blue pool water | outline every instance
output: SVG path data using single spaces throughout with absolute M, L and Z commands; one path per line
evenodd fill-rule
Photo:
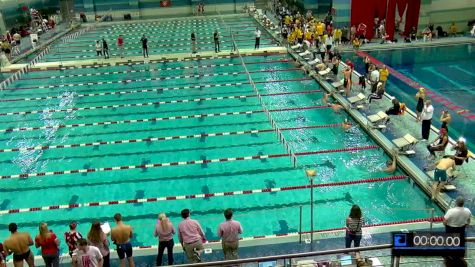
M 294 168 L 286 155 L 256 159 L 128 169 L 112 168 L 116 167 L 268 155 L 279 155 L 287 153 L 273 131 L 268 119 L 249 82 L 238 57 L 65 70 L 30 72 L 1 92 L 0 113 L 14 112 L 0 116 L 0 130 L 15 129 L 0 134 L 0 176 L 46 173 L 24 179 L 12 178 L 0 180 L 0 241 L 8 236 L 6 229 L 9 222 L 17 222 L 21 230 L 36 235 L 38 224 L 44 220 L 59 235 L 65 232 L 71 220 L 79 221 L 79 230 L 86 234 L 93 220 L 111 221 L 114 213 L 121 212 L 125 221 L 134 227 L 133 246 L 155 245 L 157 241 L 152 234 L 158 213 L 165 212 L 176 226 L 180 220 L 180 211 L 185 208 L 192 209 L 192 217 L 200 221 L 209 240 L 216 240 L 217 225 L 223 220 L 222 211 L 229 207 L 235 210 L 235 218 L 243 224 L 245 237 L 297 232 L 299 224 L 299 207 L 303 206 L 303 222 L 309 222 L 309 190 L 300 190 L 230 195 L 207 198 L 190 198 L 144 203 L 134 203 L 62 209 L 62 205 L 213 193 L 307 185 L 304 168 L 316 168 L 319 173 L 314 183 L 323 184 L 392 176 L 380 171 L 388 157 L 363 130 L 356 126 L 345 133 L 338 124 L 348 117 L 345 113 L 337 114 L 322 104 L 319 84 L 293 65 L 290 55 L 270 54 L 266 56 L 243 56 L 251 76 L 278 126 L 297 157 L 298 164 Z M 409 179 L 319 187 L 315 189 L 315 229 L 341 228 L 352 205 L 357 204 L 362 207 L 366 223 L 376 224 L 431 217 L 430 209 L 434 207 L 436 216 L 443 212 Z M 4 213 L 8 210 L 48 206 L 59 205 L 61 209 L 14 213 Z M 203 134 L 235 132 L 261 129 L 261 133 L 223 134 L 207 137 Z M 68 173 L 80 169 L 94 169 L 98 171 L 86 173 Z M 136 142 L 101 143 L 132 139 Z M 253 114 L 229 114 L 254 110 Z M 100 126 L 97 122 L 121 122 Z M 163 138 L 157 141 L 143 141 L 155 137 Z M 196 114 L 216 114 L 197 118 Z M 336 152 L 331 149 L 346 149 L 351 151 Z M 158 101 L 167 102 L 163 104 L 146 104 Z M 357 150 L 367 146 L 376 146 L 366 150 Z M 171 79 L 157 79 L 161 77 L 180 77 Z M 394 175 L 405 175 L 399 169 Z M 187 136 L 182 139 L 164 137 Z M 9 152 L 16 148 L 23 148 L 18 152 Z
M 471 115 L 475 113 L 473 106 L 475 102 L 475 57 L 475 45 L 471 44 L 446 46 L 388 50 L 372 51 L 367 53 L 400 72 L 404 75 L 433 91 L 450 101 L 461 108 L 450 110 L 453 120 L 449 127 L 449 134 L 452 138 L 457 139 L 464 136 L 467 139 L 469 148 L 473 151 L 475 150 L 475 131 L 471 130 L 475 128 L 475 118 L 469 119 L 463 116 L 465 114 L 460 115 L 456 112 L 464 109 L 468 110 Z M 407 103 L 408 107 L 415 111 L 416 104 L 415 95 L 417 91 L 397 78 L 390 76 L 389 85 L 387 88 L 388 93 L 395 96 L 403 102 Z M 442 110 L 446 108 L 438 100 L 432 100 L 435 110 L 433 124 L 439 127 L 441 124 L 439 120 Z M 352 56 L 355 61 L 360 62 L 357 69 L 364 74 L 364 67 L 361 59 Z

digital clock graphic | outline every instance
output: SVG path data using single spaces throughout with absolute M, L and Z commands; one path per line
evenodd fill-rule
M 420 232 L 396 232 L 392 233 L 393 255 L 398 256 L 458 256 L 463 257 L 465 254 L 465 244 L 464 239 L 466 238 L 458 233 L 432 232 Z

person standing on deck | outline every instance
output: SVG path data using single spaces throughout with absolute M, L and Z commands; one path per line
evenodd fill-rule
M 221 52 L 220 51 L 220 47 L 219 34 L 217 29 L 216 29 L 213 35 L 214 43 L 215 53 Z
M 243 232 L 241 224 L 239 222 L 232 219 L 233 214 L 232 210 L 228 208 L 224 212 L 224 216 L 226 221 L 220 224 L 218 230 L 218 235 L 222 240 L 222 246 L 225 260 L 231 260 L 239 258 L 238 252 L 239 242 L 239 235 Z
M 108 44 L 107 42 L 103 37 L 102 41 L 102 45 L 103 53 L 104 58 L 107 59 L 109 58 L 109 53 Z
M 148 40 L 146 36 L 145 37 L 145 33 L 140 40 L 142 44 L 142 49 L 144 58 L 149 57 L 148 52 Z
M 426 100 L 424 107 L 421 114 L 422 124 L 421 132 L 422 138 L 422 139 L 426 141 L 429 139 L 431 123 L 432 117 L 433 117 L 434 109 L 432 105 L 430 100 Z
M 122 35 L 119 35 L 118 39 L 117 40 L 117 44 L 120 56 L 122 59 L 124 56 L 124 40 Z
M 255 49 L 259 49 L 260 44 L 261 32 L 257 27 L 254 33 L 255 37 Z

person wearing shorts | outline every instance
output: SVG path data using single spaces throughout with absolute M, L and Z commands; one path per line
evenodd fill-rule
M 121 213 L 114 214 L 114 219 L 117 225 L 111 231 L 111 237 L 112 241 L 116 244 L 117 248 L 117 253 L 120 260 L 120 267 L 126 267 L 126 256 L 130 267 L 135 267 L 133 256 L 132 258 L 132 246 L 130 242 L 130 238 L 131 238 L 133 234 L 131 226 L 123 223 Z
M 443 158 L 437 162 L 434 171 L 434 183 L 432 187 L 433 191 L 432 192 L 432 199 L 436 199 L 435 198 L 441 189 L 446 185 L 447 181 L 447 170 L 451 168 L 454 169 L 455 167 L 455 163 L 454 159 L 450 158 Z
M 28 233 L 24 232 L 17 232 L 18 226 L 14 223 L 10 223 L 8 228 L 11 233 L 10 237 L 4 241 L 3 245 L 5 253 L 9 254 L 13 252 L 13 261 L 15 266 L 23 266 L 23 262 L 26 261 L 29 267 L 34 267 L 34 257 L 29 248 L 31 246 L 34 244 L 32 238 Z

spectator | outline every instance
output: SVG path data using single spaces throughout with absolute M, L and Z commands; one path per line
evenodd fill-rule
M 173 247 L 174 245 L 173 236 L 175 232 L 173 225 L 164 213 L 159 214 L 157 223 L 155 227 L 154 236 L 159 238 L 159 242 L 158 253 L 156 260 L 156 265 L 161 267 L 163 255 L 165 248 L 167 249 L 168 265 L 173 265 L 174 261 L 173 254 Z
M 386 111 L 386 114 L 389 115 L 394 115 L 396 116 L 400 114 L 401 108 L 399 101 L 395 98 L 393 98 L 392 101 L 393 107 L 392 107 Z
M 101 44 L 99 40 L 97 40 L 95 45 L 96 51 L 97 56 L 102 56 L 102 51 L 103 49 Z
M 203 244 L 206 240 L 206 238 L 200 225 L 198 221 L 190 219 L 190 209 L 185 209 L 180 212 L 183 220 L 178 227 L 178 234 L 179 240 L 184 250 L 188 260 L 190 263 L 194 263 L 201 262 L 201 254 L 204 249 Z
M 217 29 L 216 29 L 213 35 L 214 43 L 215 53 L 221 52 L 220 51 L 220 47 L 219 34 Z
M 141 41 L 143 54 L 144 58 L 149 57 L 148 52 L 148 40 L 145 34 L 143 34 L 143 35 L 140 41 Z
M 456 36 L 458 31 L 457 27 L 454 22 L 453 22 L 449 28 L 449 36 L 453 36 L 454 37 Z
M 421 87 L 420 87 L 418 92 L 415 97 L 416 97 L 417 101 L 416 110 L 416 121 L 419 122 L 421 121 L 421 114 L 424 108 L 424 103 L 426 95 L 425 94 L 425 88 Z
M 192 32 L 191 35 L 191 41 L 192 49 L 192 53 L 197 53 L 197 47 L 196 36 L 195 32 Z
M 4 250 L 7 255 L 13 253 L 13 262 L 15 266 L 23 266 L 23 261 L 26 261 L 29 267 L 34 267 L 34 258 L 33 254 L 29 248 L 29 246 L 34 245 L 33 241 L 31 237 L 28 233 L 24 232 L 17 232 L 18 227 L 16 223 L 10 223 L 8 228 L 11 233 L 10 237 L 4 241 L 3 246 Z
M 381 69 L 379 71 L 379 79 L 382 84 L 383 89 L 385 90 L 385 86 L 388 79 L 390 73 L 389 70 L 386 65 L 383 65 Z
M 370 104 L 372 100 L 377 99 L 382 99 L 383 95 L 384 95 L 385 91 L 381 83 L 377 88 L 376 92 L 369 95 L 368 97 L 368 101 Z
M 259 49 L 260 43 L 261 32 L 257 27 L 254 33 L 255 37 L 255 49 Z
M 422 139 L 426 141 L 428 140 L 430 133 L 431 122 L 433 115 L 434 109 L 432 105 L 430 100 L 426 100 L 422 113 L 421 112 L 422 126 L 421 131 L 422 135 Z
M 108 45 L 105 39 L 103 37 L 102 42 L 102 46 L 104 58 L 107 59 L 109 58 L 109 52 Z
M 470 223 L 470 219 L 472 214 L 468 208 L 464 207 L 464 198 L 461 196 L 457 197 L 455 204 L 457 205 L 455 207 L 448 210 L 444 216 L 443 222 L 447 233 L 458 233 L 462 236 L 460 236 L 464 244 L 465 234 L 465 229 Z
M 3 245 L 4 244 L 0 243 L 0 267 L 6 267 L 6 256 L 7 256 L 4 250 Z
M 411 28 L 410 35 L 410 41 L 417 41 L 417 30 L 415 26 Z
M 119 35 L 117 40 L 117 44 L 120 56 L 122 59 L 124 56 L 124 39 L 122 35 Z
M 439 135 L 431 144 L 427 145 L 427 148 L 429 152 L 432 157 L 435 157 L 435 152 L 438 151 L 445 151 L 445 149 L 447 145 L 449 140 L 448 138 L 447 131 L 445 128 L 441 128 L 440 130 L 440 134 Z
M 448 35 L 448 34 L 446 31 L 445 32 L 441 26 L 437 26 L 436 28 L 437 36 L 438 38 L 443 37 L 447 37 Z
M 15 51 L 16 55 L 19 55 L 21 52 L 21 40 L 22 36 L 17 32 L 13 35 L 13 40 L 15 44 L 14 47 L 14 53 Z
M 472 37 L 475 37 L 475 24 L 474 24 L 470 32 Z
M 443 110 L 441 115 L 440 120 L 442 123 L 441 128 L 445 128 L 447 131 L 448 133 L 448 124 L 450 123 L 452 118 L 448 110 Z
M 72 221 L 69 225 L 70 230 L 69 232 L 65 232 L 64 237 L 65 235 L 65 241 L 68 246 L 69 250 L 69 254 L 72 258 L 72 255 L 74 251 L 77 247 L 77 241 L 82 238 L 82 235 L 78 232 L 76 231 L 77 223 L 78 222 Z
M 53 232 L 49 230 L 47 224 L 44 222 L 39 224 L 39 234 L 35 238 L 35 245 L 37 248 L 41 247 L 41 251 L 46 267 L 59 267 L 59 247 L 60 241 Z
M 425 43 L 428 39 L 428 41 L 432 41 L 432 31 L 427 27 L 423 30 L 422 35 L 423 33 L 423 40 Z
M 371 93 L 375 93 L 377 90 L 377 86 L 380 79 L 380 73 L 377 68 L 373 65 L 370 68 L 370 74 L 369 79 L 371 83 Z
M 453 155 L 447 155 L 443 157 L 451 158 L 455 161 L 455 165 L 458 166 L 462 165 L 465 162 L 463 161 L 468 161 L 468 150 L 465 144 L 465 140 L 466 139 L 462 138 L 461 139 L 460 138 L 452 149 L 453 150 L 455 150 L 455 154 Z M 452 172 L 452 176 L 456 176 L 456 174 Z
M 74 251 L 72 261 L 72 267 L 102 267 L 103 263 L 103 258 L 101 253 L 99 249 L 93 246 L 89 246 L 86 239 L 80 239 L 78 242 L 78 248 Z
M 224 216 L 226 221 L 220 224 L 218 230 L 218 235 L 222 240 L 222 246 L 225 260 L 229 260 L 238 259 L 239 236 L 243 231 L 240 223 L 232 219 L 233 214 L 232 210 L 228 208 L 224 212 Z
M 125 258 L 126 257 L 130 267 L 135 267 L 133 256 L 132 246 L 130 242 L 130 239 L 133 235 L 132 227 L 123 223 L 121 213 L 117 213 L 113 216 L 116 223 L 116 227 L 111 230 L 111 237 L 112 241 L 116 244 L 117 248 L 117 253 L 120 260 L 120 267 L 125 267 L 126 263 Z
M 87 239 L 89 243 L 90 244 L 95 247 L 98 248 L 101 253 L 103 261 L 103 267 L 109 267 L 110 265 L 110 255 L 109 242 L 107 238 L 107 236 L 103 231 L 101 227 L 100 221 L 96 221 L 92 223 L 89 233 L 87 235 Z
M 345 237 L 346 242 L 345 246 L 346 248 L 350 248 L 351 247 L 351 243 L 354 242 L 354 247 L 359 247 L 362 236 L 362 227 L 364 223 L 361 210 L 359 206 L 357 205 L 353 205 L 350 211 L 349 217 L 346 220 L 346 239 Z

